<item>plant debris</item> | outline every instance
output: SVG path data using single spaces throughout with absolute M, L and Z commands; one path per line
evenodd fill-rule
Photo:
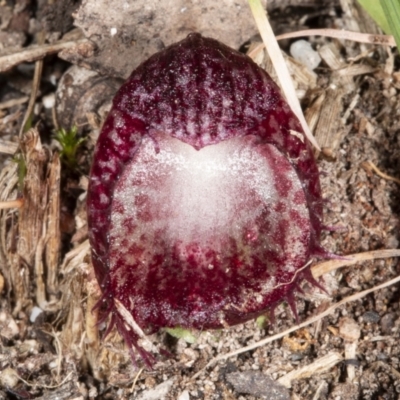
M 296 299 L 301 324 L 295 325 L 286 304 L 276 308 L 274 325 L 266 317 L 261 325 L 253 321 L 227 329 L 191 333 L 191 343 L 163 332 L 148 337 L 151 346 L 167 349 L 173 356 L 161 358 L 151 370 L 133 367 L 127 350 L 120 336 L 113 330 L 104 338 L 106 321 L 98 321 L 96 305 L 101 293 L 94 276 L 87 237 L 86 205 L 87 181 L 94 145 L 108 107 L 106 98 L 99 99 L 109 75 L 125 77 L 141 60 L 118 54 L 118 49 L 133 49 L 140 30 L 148 31 L 150 40 L 141 42 L 136 49 L 143 58 L 178 38 L 156 29 L 152 21 L 163 21 L 168 32 L 187 36 L 176 27 L 191 29 L 189 12 L 175 13 L 188 17 L 179 26 L 162 15 L 137 21 L 130 13 L 129 23 L 113 31 L 108 23 L 93 22 L 91 30 L 101 32 L 96 45 L 79 30 L 71 30 L 72 12 L 77 20 L 90 1 L 71 1 L 63 5 L 57 0 L 47 9 L 47 2 L 9 1 L 0 3 L 0 148 L 2 166 L 0 180 L 0 398 L 72 399 L 159 398 L 183 400 L 233 398 L 252 400 L 261 394 L 254 385 L 246 390 L 229 382 L 237 373 L 278 385 L 294 399 L 378 399 L 397 400 L 400 392 L 399 226 L 400 222 L 399 153 L 398 129 L 400 117 L 399 97 L 400 83 L 398 50 L 382 43 L 381 37 L 371 45 L 370 40 L 381 33 L 355 0 L 268 0 L 268 14 L 275 35 L 291 33 L 279 42 L 307 122 L 321 148 L 318 159 L 324 198 L 324 220 L 331 230 L 323 235 L 322 246 L 344 258 L 312 264 L 312 272 L 327 292 L 323 293 L 305 284 Z M 246 51 L 261 67 L 271 71 L 271 62 L 259 38 L 245 1 L 228 16 L 228 2 L 216 14 L 223 27 L 228 24 L 233 47 Z M 370 42 L 360 43 L 350 39 L 316 35 L 303 37 L 321 57 L 321 63 L 312 71 L 287 55 L 296 32 L 316 29 L 366 33 Z M 65 120 L 78 127 L 77 139 L 84 139 L 75 152 L 76 168 L 67 168 L 59 159 L 60 146 L 54 138 L 57 128 L 70 129 Z M 81 87 L 69 69 L 72 65 L 55 56 L 61 49 L 64 58 L 90 71 L 89 85 Z M 66 14 L 65 23 L 49 24 L 49 16 Z M 115 1 L 112 8 L 123 14 L 123 2 Z M 208 35 L 224 41 L 211 26 Z M 206 20 L 210 15 L 210 10 L 198 13 Z M 106 54 L 113 54 L 105 64 L 100 61 Z M 60 88 L 61 76 L 65 82 L 74 84 Z M 91 99 L 89 108 L 79 99 Z M 100 49 L 103 38 L 110 44 Z

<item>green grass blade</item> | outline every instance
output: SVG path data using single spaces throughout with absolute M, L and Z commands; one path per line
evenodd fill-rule
M 381 5 L 389 25 L 391 31 L 395 39 L 398 49 L 400 49 L 400 0 L 379 0 L 380 5 Z
M 379 0 L 358 0 L 359 3 L 368 13 L 375 21 L 386 34 L 390 35 L 392 32 L 390 28 L 383 9 L 381 4 Z
M 317 150 L 322 151 L 312 134 L 308 126 L 304 116 L 292 82 L 292 79 L 288 70 L 279 46 L 260 0 L 248 0 L 249 5 L 258 28 L 277 75 L 287 101 L 292 110 L 299 120 L 305 134 L 308 139 L 314 146 Z

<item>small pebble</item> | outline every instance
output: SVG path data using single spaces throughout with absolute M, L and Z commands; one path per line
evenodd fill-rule
M 269 376 L 258 371 L 245 371 L 243 372 L 236 372 L 228 374 L 226 376 L 227 381 L 234 387 L 237 392 L 252 395 L 258 398 L 272 400 L 290 400 L 290 395 L 287 389 Z
M 379 322 L 380 318 L 379 314 L 377 312 L 373 311 L 366 311 L 362 316 L 363 320 L 367 323 L 375 323 Z
M 163 382 L 152 389 L 146 390 L 137 397 L 137 399 L 142 400 L 163 400 L 165 399 L 173 384 L 174 379 L 170 379 L 168 380 Z
M 0 386 L 4 388 L 13 388 L 17 385 L 19 381 L 17 372 L 13 369 L 9 367 L 4 369 L 0 372 Z
M 55 93 L 51 93 L 51 94 L 44 96 L 42 100 L 43 102 L 44 107 L 47 109 L 51 109 L 54 107 L 55 103 Z
M 381 328 L 383 332 L 383 333 L 388 334 L 392 333 L 392 329 L 394 326 L 395 315 L 392 313 L 388 313 L 383 316 L 380 322 Z
M 396 236 L 395 235 L 391 235 L 387 237 L 385 241 L 386 245 L 385 247 L 388 249 L 397 249 L 399 246 L 399 242 Z
M 356 321 L 353 319 L 349 317 L 344 317 L 340 319 L 339 324 L 339 336 L 346 340 L 350 341 L 351 342 L 358 340 L 360 336 L 360 328 Z
M 30 318 L 29 316 L 30 322 L 34 323 L 39 315 L 44 311 L 40 308 L 36 306 L 34 306 L 31 311 Z
M 178 400 L 190 400 L 190 396 L 188 391 L 186 390 L 182 392 L 178 398 Z
M 291 355 L 289 356 L 291 357 L 289 357 L 292 362 L 296 362 L 302 360 L 304 357 L 304 355 L 299 353 L 295 353 Z
M 377 359 L 381 361 L 387 361 L 389 358 L 387 354 L 383 353 L 378 353 L 377 355 Z
M 309 70 L 313 70 L 318 67 L 321 61 L 321 58 L 318 53 L 312 47 L 310 43 L 304 40 L 299 40 L 291 44 L 290 53 L 295 60 L 301 63 L 306 66 Z

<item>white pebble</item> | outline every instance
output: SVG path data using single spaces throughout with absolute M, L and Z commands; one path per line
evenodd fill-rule
M 304 40 L 298 40 L 291 45 L 290 49 L 290 53 L 294 59 L 305 65 L 308 69 L 313 70 L 320 64 L 321 58 L 318 53 L 312 47 L 310 43 Z
M 17 372 L 13 369 L 9 367 L 4 369 L 0 372 L 0 385 L 5 388 L 9 388 L 11 389 L 15 387 L 18 384 L 19 380 Z
M 188 391 L 186 390 L 182 392 L 178 398 L 178 400 L 190 400 L 190 396 Z
M 30 318 L 30 322 L 34 323 L 37 318 L 43 311 L 42 309 L 36 306 L 34 306 L 31 311 Z
M 56 94 L 52 93 L 51 94 L 44 96 L 42 100 L 43 102 L 44 107 L 47 109 L 51 109 L 54 107 L 55 101 L 55 95 Z

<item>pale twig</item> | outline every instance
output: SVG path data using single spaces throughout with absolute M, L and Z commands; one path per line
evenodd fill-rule
M 314 277 L 317 278 L 327 273 L 342 267 L 346 266 L 353 265 L 360 262 L 384 258 L 389 258 L 400 257 L 400 250 L 396 249 L 390 249 L 386 250 L 378 250 L 360 253 L 352 255 L 346 255 L 344 259 L 335 259 L 322 262 L 317 264 L 310 269 Z
M 73 373 L 73 371 L 71 371 L 59 384 L 55 385 L 46 385 L 35 383 L 31 383 L 25 380 L 17 374 L 17 378 L 22 382 L 31 387 L 36 387 L 48 389 L 54 389 L 59 387 L 66 383 Z
M 5 209 L 20 208 L 22 207 L 24 203 L 23 198 L 19 198 L 19 199 L 7 201 L 0 201 L 0 209 Z
M 23 104 L 29 100 L 29 98 L 28 96 L 24 96 L 16 99 L 13 99 L 6 101 L 0 103 L 0 110 L 7 109 L 13 107 L 13 106 Z
M 114 303 L 115 305 L 117 310 L 122 317 L 125 323 L 126 324 L 150 347 L 153 352 L 158 353 L 160 353 L 159 352 L 155 345 L 151 342 L 143 331 L 139 326 L 134 319 L 132 315 L 118 299 L 114 299 Z
M 35 67 L 33 80 L 32 87 L 27 108 L 20 128 L 19 137 L 21 138 L 26 129 L 26 125 L 28 121 L 32 115 L 36 100 L 39 90 L 40 84 L 43 68 L 43 59 L 40 59 L 35 62 Z M 38 34 L 38 40 L 40 44 L 43 44 L 44 38 L 44 33 L 42 32 Z
M 279 40 L 302 37 L 309 36 L 321 36 L 348 40 L 362 43 L 373 44 L 385 45 L 393 47 L 397 45 L 396 44 L 393 36 L 389 35 L 376 35 L 372 34 L 341 30 L 333 29 L 310 29 L 306 30 L 299 31 L 282 34 L 277 36 L 276 39 Z
M 371 161 L 366 161 L 361 164 L 361 165 L 365 170 L 370 171 L 374 171 L 377 175 L 386 180 L 393 181 L 399 184 L 400 184 L 400 179 L 390 176 L 383 172 Z
M 392 285 L 400 281 L 400 276 L 399 276 L 382 284 L 347 297 L 344 299 L 334 304 L 318 315 L 312 317 L 307 320 L 284 331 L 271 336 L 245 347 L 239 349 L 216 357 L 212 360 L 192 377 L 193 380 L 200 375 L 204 370 L 213 365 L 219 361 L 253 350 L 283 337 L 297 330 L 310 325 L 333 313 L 336 309 L 348 303 L 361 299 L 369 294 Z
M 293 82 L 276 39 L 266 15 L 266 12 L 261 4 L 260 0 L 248 0 L 250 6 L 258 28 L 271 60 L 288 103 L 292 110 L 299 120 L 305 134 L 308 139 L 317 150 L 322 151 L 311 132 L 307 124 L 294 88 Z
M 291 384 L 293 380 L 297 380 L 301 379 L 308 378 L 317 374 L 322 374 L 328 371 L 332 368 L 337 364 L 343 360 L 342 355 L 336 352 L 332 352 L 323 356 L 316 360 L 312 363 L 299 368 L 292 371 L 281 377 L 276 381 L 287 388 L 291 388 L 293 386 Z
M 83 44 L 87 44 L 92 43 L 86 39 L 82 39 L 77 41 L 66 41 L 53 44 L 49 45 L 34 45 L 22 51 L 19 51 L 12 54 L 8 54 L 0 57 L 0 72 L 4 72 L 21 63 L 26 62 L 32 62 L 43 58 L 47 55 L 57 53 L 67 49 L 79 48 L 79 46 Z
M 60 340 L 56 332 L 55 332 L 53 328 L 51 333 L 49 333 L 55 340 L 55 344 L 57 356 L 57 380 L 59 380 L 61 374 L 62 356 L 62 345 Z
M 136 375 L 132 384 L 132 386 L 130 392 L 131 393 L 135 392 L 134 391 L 134 389 L 139 378 L 144 369 L 145 368 L 140 368 L 140 369 Z
M 5 154 L 14 155 L 15 153 L 18 149 L 18 144 L 10 141 L 0 140 L 0 153 Z

